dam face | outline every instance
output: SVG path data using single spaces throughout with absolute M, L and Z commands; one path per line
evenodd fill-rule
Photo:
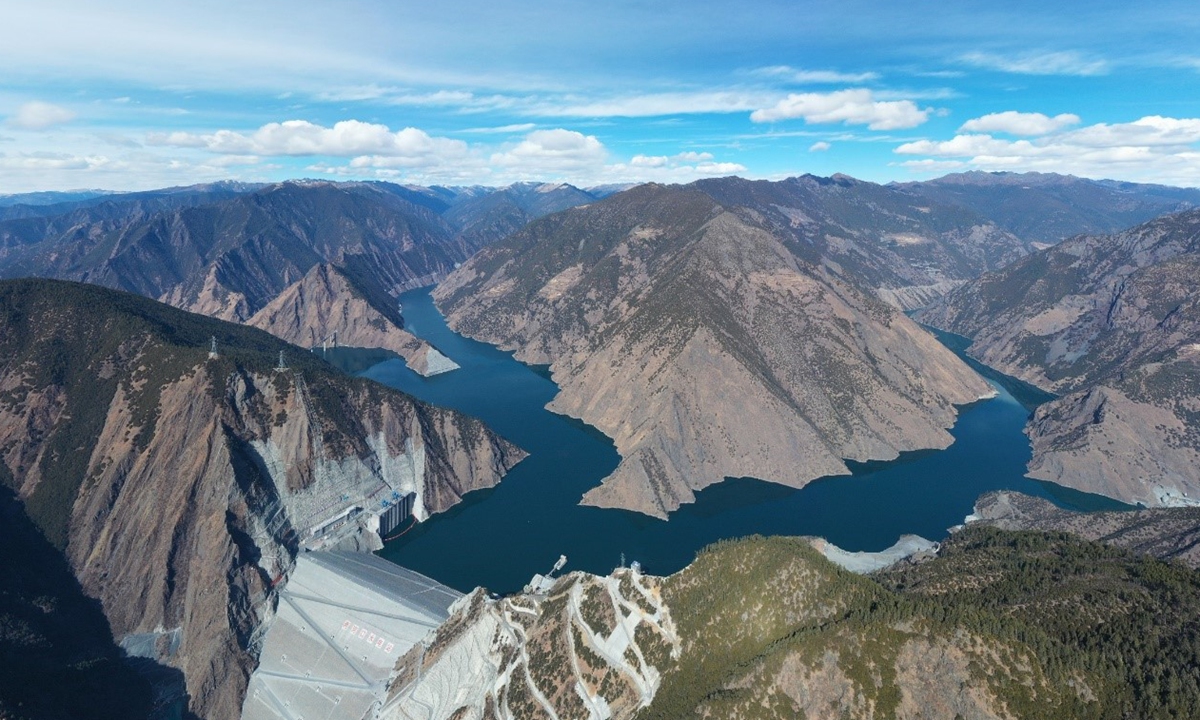
M 448 617 L 448 608 L 462 595 L 428 578 L 370 554 L 349 552 L 306 552 L 298 556 L 295 570 L 280 594 L 277 612 L 266 634 L 258 667 L 251 677 L 242 713 L 243 720 L 301 720 L 305 718 L 360 718 L 372 715 L 381 707 L 393 677 L 396 662 Z

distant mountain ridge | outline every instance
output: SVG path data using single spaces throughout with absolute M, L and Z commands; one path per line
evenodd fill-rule
M 944 203 L 961 205 L 989 218 L 1008 231 L 1026 240 L 1043 244 L 1052 244 L 1077 234 L 1098 234 L 1115 232 L 1160 216 L 1200 206 L 1200 189 L 1104 180 L 1095 180 L 1051 173 L 989 173 L 973 171 L 921 182 L 893 183 L 893 187 Z
M 317 344 L 339 332 L 343 344 L 372 341 L 401 354 L 418 373 L 452 369 L 454 364 L 406 332 L 392 296 L 403 290 L 436 282 L 480 247 L 546 213 L 592 200 L 592 195 L 567 185 L 518 184 L 503 188 L 417 188 L 384 183 L 334 183 L 306 180 L 262 186 L 222 183 L 139 193 L 115 194 L 51 206 L 10 208 L 15 217 L 0 222 L 0 276 L 45 276 L 83 281 L 127 290 L 216 317 L 247 322 L 290 290 L 290 321 L 280 322 L 282 308 L 276 308 L 270 322 L 260 317 L 254 322 L 294 342 Z M 308 293 L 309 301 L 302 309 L 297 288 L 319 265 L 335 269 L 336 277 L 353 277 L 354 292 L 340 297 L 328 292 Z M 374 333 L 363 333 L 364 313 L 379 327 Z M 307 327 L 296 325 L 301 314 L 306 316 Z
M 868 288 L 894 306 L 907 310 L 919 307 L 953 287 L 990 269 L 997 269 L 1032 250 L 1031 243 L 996 226 L 989 218 L 968 208 L 940 203 L 885 186 L 837 174 L 828 178 L 806 175 L 775 182 L 725 178 L 696 181 L 692 186 L 725 205 L 746 207 L 759 215 L 758 221 L 784 241 L 796 256 L 825 269 L 847 282 Z

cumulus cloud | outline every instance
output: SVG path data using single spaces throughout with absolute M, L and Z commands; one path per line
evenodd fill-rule
M 1116 177 L 1193 185 L 1200 183 L 1200 152 L 1195 148 L 1200 141 L 1200 118 L 1178 118 L 1148 116 L 1129 123 L 1102 123 L 1036 138 L 1011 140 L 984 134 L 960 134 L 948 140 L 923 140 L 902 144 L 894 150 L 898 155 L 927 156 L 924 160 L 910 161 L 901 164 L 914 169 L 925 170 L 956 162 L 955 167 L 985 170 L 1042 171 L 1064 172 L 1091 177 Z
M 880 76 L 876 72 L 847 73 L 830 70 L 810 70 L 793 68 L 789 66 L 772 66 L 758 69 L 756 74 L 782 78 L 791 82 L 805 84 L 835 84 L 839 83 L 852 84 L 862 83 L 877 80 Z
M 819 141 L 814 143 L 808 148 L 809 152 L 821 152 L 828 151 L 833 146 L 828 142 L 823 141 Z
M 559 128 L 550 130 L 537 130 L 530 133 L 521 142 L 506 150 L 492 154 L 490 160 L 491 164 L 498 167 L 511 169 L 518 168 L 522 173 L 535 175 L 539 173 L 557 174 L 583 171 L 603 164 L 609 153 L 597 137 Z
M 15 129 L 30 130 L 44 130 L 68 122 L 76 117 L 76 113 L 66 108 L 49 103 L 38 101 L 31 101 L 20 106 L 7 120 L 7 125 Z
M 189 148 L 199 148 L 220 154 L 274 156 L 335 156 L 344 157 L 371 155 L 390 157 L 413 165 L 454 160 L 470 153 L 464 141 L 432 136 L 422 130 L 410 127 L 394 132 L 384 125 L 351 120 L 339 122 L 328 128 L 301 119 L 278 123 L 270 123 L 249 134 L 226 130 L 203 134 L 180 132 L 147 135 L 147 144 Z
M 983 68 L 1017 74 L 1086 76 L 1103 75 L 1109 71 L 1109 64 L 1106 60 L 1085 56 L 1075 51 L 1061 51 L 1057 52 L 1029 53 L 1013 56 L 1006 56 L 992 53 L 976 52 L 965 54 L 961 59 L 968 64 Z
M 742 164 L 728 162 L 716 162 L 712 153 L 688 151 L 669 156 L 664 155 L 660 156 L 636 155 L 629 161 L 628 165 L 620 164 L 612 167 L 609 171 L 627 168 L 647 173 L 656 179 L 667 177 L 694 177 L 731 175 L 747 170 Z
M 960 127 L 960 132 L 978 132 L 983 133 L 996 132 L 1024 136 L 1036 136 L 1045 135 L 1080 123 L 1080 118 L 1073 114 L 1060 114 L 1052 117 L 1039 113 L 1026 113 L 1014 111 L 998 112 L 969 120 Z
M 87 170 L 102 167 L 110 163 L 109 158 L 97 155 L 85 156 L 60 153 L 37 152 L 19 155 L 0 155 L 0 168 L 11 170 L 36 171 L 57 170 Z
M 751 115 L 751 120 L 758 123 L 800 118 L 811 124 L 840 123 L 850 125 L 866 125 L 873 130 L 887 130 L 909 128 L 923 124 L 930 117 L 931 109 L 922 109 L 910 100 L 880 101 L 867 89 L 848 89 L 829 93 L 812 93 L 790 94 L 771 108 L 755 110 Z

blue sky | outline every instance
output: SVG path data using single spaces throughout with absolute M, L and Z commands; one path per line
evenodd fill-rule
M 898 2 L 559 1 L 555 2 L 196 2 L 0 2 L 0 193 L 76 188 L 141 189 L 224 179 L 273 180 L 288 178 L 377 179 L 424 184 L 504 184 L 520 180 L 568 181 L 579 185 L 652 180 L 675 183 L 718 174 L 768 178 L 841 172 L 875 181 L 919 179 L 965 170 L 1033 170 L 1200 187 L 1200 17 L 1192 3 Z

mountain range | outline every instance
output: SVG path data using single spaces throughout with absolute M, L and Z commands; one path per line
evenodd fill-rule
M 892 184 L 896 188 L 946 204 L 963 206 L 988 218 L 1007 231 L 1037 245 L 1049 245 L 1078 234 L 1100 234 L 1116 232 L 1164 215 L 1179 212 L 1200 206 L 1200 189 L 1082 178 L 1052 173 L 975 172 L 948 175 L 929 181 Z
M 592 200 L 592 195 L 567 185 L 518 184 L 504 188 L 413 188 L 383 183 L 337 184 L 311 181 L 262 186 L 222 183 L 149 192 L 99 196 L 52 205 L 17 205 L 4 209 L 0 226 L 0 277 L 39 276 L 83 281 L 138 293 L 192 311 L 263 327 L 288 340 L 314 347 L 338 335 L 341 344 L 392 349 L 423 375 L 455 367 L 436 350 L 408 333 L 392 297 L 400 290 L 431 283 L 448 273 L 474 250 L 542 214 Z
M 958 407 L 990 394 L 991 386 L 909 317 L 968 336 L 982 361 L 1059 395 L 1031 415 L 1031 476 L 1143 505 L 1192 505 L 1200 495 L 1200 338 L 1196 302 L 1200 191 L 1056 176 L 969 173 L 921 183 L 881 185 L 841 176 L 583 189 L 553 183 L 461 188 L 302 181 L 257 185 L 222 183 L 141 193 L 38 195 L 0 199 L 0 275 L 56 278 L 0 280 L 0 550 L 7 571 L 0 595 L 0 663 L 20 669 L 0 678 L 0 715 L 133 717 L 181 701 L 199 718 L 237 717 L 289 572 L 306 548 L 378 549 L 381 509 L 405 496 L 417 521 L 452 508 L 469 492 L 491 487 L 525 454 L 475 420 L 339 372 L 308 350 L 325 344 L 386 349 L 426 376 L 454 369 L 454 361 L 408 331 L 396 293 L 440 281 L 434 297 L 454 329 L 548 366 L 561 390 L 549 407 L 595 426 L 615 441 L 622 463 L 581 501 L 665 518 L 704 486 L 745 475 L 797 487 L 860 461 L 948 445 Z M 805 538 L 754 538 L 718 543 L 677 574 L 661 579 L 623 568 L 606 577 L 576 572 L 503 599 L 477 589 L 452 608 L 450 620 L 397 664 L 382 717 L 524 718 L 607 717 L 1190 717 L 1200 713 L 1196 615 L 1195 509 L 1168 508 L 1081 516 L 1013 493 L 982 497 L 966 527 L 929 551 L 864 579 L 828 562 L 828 545 Z M 95 696 L 91 706 L 37 684 L 42 677 Z
M 623 461 L 613 475 L 586 496 L 585 503 L 626 508 L 661 516 L 694 499 L 694 491 L 728 477 L 752 476 L 798 487 L 817 477 L 848 472 L 842 459 L 892 459 L 902 450 L 949 445 L 955 406 L 989 394 L 991 388 L 949 351 L 867 288 L 842 280 L 844 270 L 813 262 L 755 208 L 721 204 L 710 190 L 725 186 L 704 183 L 685 187 L 641 186 L 590 205 L 545 218 L 481 251 L 439 285 L 433 295 L 455 330 L 517 352 L 524 362 L 549 364 L 561 391 L 550 407 L 591 423 L 614 439 Z M 725 196 L 743 189 L 746 181 L 732 180 Z

